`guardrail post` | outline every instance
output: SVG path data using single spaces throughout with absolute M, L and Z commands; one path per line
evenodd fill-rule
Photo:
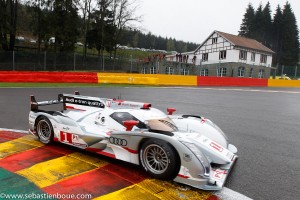
M 76 53 L 74 51 L 74 72 L 76 68 Z
M 105 65 L 104 67 L 105 63 L 105 58 L 103 52 L 102 55 L 102 60 L 103 72 L 105 71 Z
M 44 53 L 44 71 L 46 71 L 46 50 Z
M 132 73 L 132 55 L 130 55 L 131 61 L 130 69 L 130 73 Z
M 15 52 L 13 50 L 12 54 L 13 52 L 13 71 L 15 71 Z

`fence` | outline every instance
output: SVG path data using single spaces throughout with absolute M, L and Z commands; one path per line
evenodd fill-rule
M 18 51 L 12 51 L 8 52 L 0 52 L 0 70 L 7 70 L 30 71 L 102 71 L 125 72 L 138 72 L 139 60 L 132 57 L 132 56 L 128 58 L 124 57 L 118 57 L 114 59 L 108 56 L 102 56 L 91 54 L 84 56 L 78 53 L 64 53 L 44 52 Z

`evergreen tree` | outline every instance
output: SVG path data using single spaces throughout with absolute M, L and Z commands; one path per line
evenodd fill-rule
M 53 26 L 55 38 L 55 49 L 59 48 L 60 51 L 73 51 L 74 49 L 77 38 L 79 31 L 77 27 L 78 21 L 78 16 L 77 9 L 75 3 L 75 1 L 71 0 L 55 0 L 53 4 Z
M 250 34 L 251 38 L 261 42 L 263 42 L 264 34 L 264 16 L 263 11 L 262 4 L 260 4 L 255 13 L 255 16 L 253 25 L 253 29 L 251 33 Z
M 136 32 L 133 37 L 132 40 L 132 46 L 134 47 L 138 47 L 139 35 L 140 35 L 139 32 Z
M 0 0 L 0 42 L 3 50 L 14 50 L 15 41 L 17 26 L 17 17 L 19 0 Z
M 282 64 L 288 67 L 288 72 L 291 73 L 293 72 L 295 66 L 299 61 L 299 33 L 295 16 L 292 10 L 291 5 L 287 2 L 284 7 L 283 9 L 282 16 L 282 24 L 281 28 L 282 32 L 282 45 L 281 49 L 282 55 L 282 59 L 280 60 L 280 64 Z
M 167 51 L 174 51 L 175 50 L 175 46 L 174 42 L 172 38 L 169 38 L 167 42 L 167 48 L 166 46 Z
M 253 36 L 251 34 L 253 31 L 253 27 L 255 15 L 255 12 L 253 7 L 252 4 L 249 3 L 243 18 L 242 23 L 240 27 L 239 35 L 242 36 L 251 38 L 249 37 Z
M 271 47 L 272 37 L 272 19 L 271 14 L 270 3 L 268 2 L 264 8 L 262 12 L 263 12 L 263 20 L 262 22 L 263 26 L 261 27 L 262 31 L 262 40 L 261 42 L 266 46 L 270 48 Z
M 282 42 L 282 29 L 281 31 L 282 23 L 282 11 L 280 6 L 278 5 L 276 9 L 276 12 L 273 18 L 272 31 L 272 49 L 275 53 L 273 56 L 273 64 L 275 65 L 279 64 L 281 59 L 282 53 L 281 54 Z

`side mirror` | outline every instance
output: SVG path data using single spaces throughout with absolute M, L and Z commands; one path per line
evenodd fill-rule
M 133 127 L 137 125 L 139 122 L 140 121 L 130 120 L 126 120 L 128 121 L 123 121 L 123 125 L 126 127 L 126 131 L 131 131 Z
M 168 115 L 172 115 L 176 110 L 175 108 L 167 108 Z

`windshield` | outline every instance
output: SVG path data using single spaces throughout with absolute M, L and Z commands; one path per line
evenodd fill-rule
M 146 120 L 145 123 L 148 127 L 150 129 L 155 130 L 166 131 L 170 132 L 177 131 L 178 129 L 172 120 L 168 117 L 167 118 L 157 119 Z

